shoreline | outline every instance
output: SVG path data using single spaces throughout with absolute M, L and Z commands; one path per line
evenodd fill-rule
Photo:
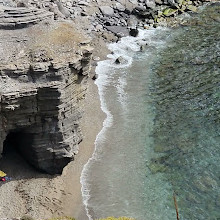
M 58 176 L 53 176 L 40 173 L 30 168 L 26 167 L 23 171 L 28 173 L 22 174 L 16 179 L 1 186 L 0 191 L 1 197 L 3 198 L 0 202 L 0 215 L 3 217 L 11 217 L 9 218 L 21 217 L 26 214 L 38 219 L 64 216 L 68 216 L 76 218 L 76 220 L 83 220 L 88 219 L 82 199 L 80 178 L 84 166 L 92 155 L 95 148 L 95 141 L 96 137 L 101 130 L 105 117 L 105 113 L 101 110 L 100 99 L 97 86 L 90 77 L 88 80 L 88 85 L 86 97 L 84 103 L 84 112 L 81 124 L 81 128 L 83 135 L 83 140 L 80 144 L 79 151 L 75 160 L 69 163 L 64 169 L 62 175 Z M 103 38 L 97 38 L 93 46 L 95 47 L 94 54 L 99 56 L 102 60 L 107 53 L 106 44 L 108 41 L 103 42 Z M 14 195 L 11 195 L 10 191 L 15 191 Z M 10 215 L 6 216 L 8 210 L 10 211 Z M 100 55 L 99 49 L 103 50 Z M 10 210 L 6 208 L 10 205 Z M 7 200 L 4 205 L 5 199 Z M 16 160 L 15 162 L 15 168 L 16 166 Z
M 64 204 L 69 204 L 64 212 L 69 216 L 73 216 L 78 220 L 83 220 L 88 219 L 82 198 L 81 187 L 80 179 L 82 171 L 85 165 L 91 157 L 94 151 L 95 147 L 95 143 L 96 137 L 102 128 L 103 123 L 105 116 L 104 112 L 101 110 L 99 97 L 97 85 L 89 78 L 89 82 L 88 93 L 85 101 L 84 116 L 85 116 L 82 123 L 82 131 L 84 135 L 83 141 L 80 145 L 80 149 L 75 161 L 71 162 L 64 170 L 63 174 L 68 177 L 68 173 L 73 175 L 73 183 L 76 184 L 76 188 L 71 187 L 71 183 L 69 186 L 67 184 L 67 190 L 71 190 L 74 195 L 74 198 L 64 198 Z M 78 168 L 76 176 L 75 169 Z M 73 208 L 72 204 L 75 205 Z M 76 165 L 77 167 L 73 166 Z

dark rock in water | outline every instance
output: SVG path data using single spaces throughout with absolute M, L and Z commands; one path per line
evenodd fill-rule
M 137 37 L 139 32 L 138 29 L 130 29 L 129 34 L 130 36 Z
M 145 44 L 140 45 L 140 51 L 144 51 L 148 48 L 148 44 L 147 43 Z
M 96 75 L 95 73 L 91 78 L 94 80 L 96 80 L 98 77 L 97 73 Z
M 126 60 L 121 56 L 119 57 L 115 60 L 116 65 L 117 64 L 121 64 L 126 62 Z

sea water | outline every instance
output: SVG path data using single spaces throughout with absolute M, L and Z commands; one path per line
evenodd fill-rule
M 112 52 L 107 60 L 99 62 L 96 71 L 99 77 L 96 81 L 99 91 L 102 109 L 107 116 L 103 124 L 103 128 L 96 138 L 94 154 L 85 166 L 81 178 L 83 199 L 89 219 L 96 219 L 111 216 L 125 216 L 132 217 L 138 220 L 176 220 L 176 212 L 174 201 L 175 196 L 180 219 L 189 220 L 215 220 L 220 219 L 220 113 L 220 91 L 219 50 L 220 28 L 219 5 L 205 7 L 198 15 L 186 16 L 180 28 L 158 28 L 139 32 L 138 38 L 126 37 L 119 42 L 108 46 Z M 114 62 L 120 56 L 120 63 Z

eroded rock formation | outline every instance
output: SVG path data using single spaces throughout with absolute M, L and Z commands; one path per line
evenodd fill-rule
M 40 22 L 41 21 L 50 19 L 53 17 L 53 13 L 40 9 L 30 8 L 32 9 L 27 8 L 19 7 L 21 8 L 3 7 L 1 8 L 0 9 L 0 28 L 3 29 L 8 29 L 19 28 L 27 26 L 31 24 L 35 24 Z
M 14 8 L 1 6 L 0 15 L 0 114 L 0 155 L 3 151 L 4 145 L 11 141 L 20 151 L 28 161 L 36 167 L 49 173 L 60 173 L 65 165 L 71 160 L 78 151 L 78 145 L 82 139 L 79 121 L 82 116 L 81 102 L 85 95 L 87 78 L 92 49 L 89 45 L 88 40 L 75 30 L 73 26 L 67 22 L 54 22 L 51 17 L 51 14 L 41 9 Z M 41 22 L 47 17 L 45 24 Z

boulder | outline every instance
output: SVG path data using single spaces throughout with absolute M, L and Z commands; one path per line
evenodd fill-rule
M 114 13 L 114 11 L 112 7 L 108 6 L 100 6 L 99 8 L 101 11 L 103 15 L 108 16 L 112 16 Z
M 67 8 L 65 8 L 61 2 L 57 1 L 54 2 L 57 4 L 59 10 L 66 18 L 70 17 L 71 14 L 70 13 Z
M 117 26 L 106 26 L 105 28 L 113 33 L 118 36 L 122 37 L 127 36 L 129 35 L 129 31 L 127 27 Z
M 124 64 L 128 61 L 123 57 L 121 56 L 119 57 L 115 60 L 116 65 L 117 64 Z
M 146 3 L 147 8 L 155 9 L 156 5 L 154 0 L 145 0 L 145 5 Z
M 137 37 L 138 33 L 139 33 L 138 29 L 132 29 L 134 28 L 130 29 L 129 34 L 130 36 Z

